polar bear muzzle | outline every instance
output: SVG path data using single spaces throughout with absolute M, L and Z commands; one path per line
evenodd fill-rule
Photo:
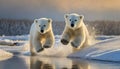
M 40 30 L 41 33 L 45 33 L 45 25 L 43 25 Z
M 40 32 L 42 33 L 46 32 L 44 30 L 44 26 L 42 26 Z
M 71 27 L 74 27 L 74 21 L 71 22 Z
M 44 33 L 44 30 L 41 30 L 41 33 Z

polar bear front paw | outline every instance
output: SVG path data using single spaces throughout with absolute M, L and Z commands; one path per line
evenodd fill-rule
M 40 52 L 44 50 L 44 48 L 40 48 L 42 49 L 38 49 L 37 52 Z
M 70 42 L 64 39 L 61 39 L 61 43 L 65 45 L 66 45 Z
M 32 56 L 38 55 L 37 54 L 32 52 L 31 55 Z
M 51 48 L 51 46 L 45 45 L 42 47 L 47 48 Z
M 79 45 L 78 45 L 73 42 L 71 42 L 71 44 L 74 48 L 78 48 Z

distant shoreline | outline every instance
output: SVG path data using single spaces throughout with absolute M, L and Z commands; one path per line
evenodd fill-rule
M 33 20 L 25 19 L 8 19 L 0 18 L 0 36 L 3 35 L 9 36 L 12 35 L 20 35 L 29 34 L 30 27 L 33 22 Z M 94 33 L 98 35 L 120 35 L 120 21 L 110 21 L 106 20 L 106 21 L 104 20 L 103 22 L 103 20 L 89 21 L 84 20 L 87 26 L 90 33 Z M 53 21 L 53 30 L 55 35 L 59 35 L 63 33 L 62 32 L 64 29 L 65 25 L 64 21 Z

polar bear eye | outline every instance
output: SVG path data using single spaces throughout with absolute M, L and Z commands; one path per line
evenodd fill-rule
M 41 26 L 40 24 L 39 27 Z
M 71 19 L 70 20 L 71 22 Z
M 77 21 L 76 19 L 75 21 Z
M 42 25 L 45 27 L 46 27 L 46 25 Z

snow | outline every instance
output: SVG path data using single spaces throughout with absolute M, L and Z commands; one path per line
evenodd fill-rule
M 96 37 L 97 43 L 88 47 L 85 48 L 77 52 L 72 53 L 72 47 L 69 43 L 69 45 L 64 45 L 60 43 L 60 39 L 61 37 L 60 35 L 56 35 L 55 37 L 56 41 L 54 47 L 47 49 L 46 49 L 43 51 L 39 53 L 38 54 L 38 55 L 43 56 L 61 57 L 65 57 L 78 58 L 93 59 L 98 60 L 111 61 L 115 61 L 119 62 L 120 60 L 120 37 L 118 36 L 98 36 Z M 30 55 L 30 50 L 29 52 L 30 47 L 29 46 L 29 35 L 24 35 L 20 36 L 2 36 L 1 35 L 0 40 L 4 40 L 3 41 L 7 39 L 7 41 L 16 42 L 19 44 L 15 46 L 1 45 L 0 44 L 0 49 L 1 49 L 11 52 L 22 52 L 23 55 Z
M 102 41 L 94 45 L 88 47 L 84 49 L 74 53 L 70 54 L 68 57 L 80 58 L 93 59 L 97 60 L 112 61 L 120 61 L 120 37 L 115 37 L 117 38 L 112 38 L 108 40 Z
M 38 55 L 47 56 L 61 57 L 67 57 L 67 54 L 68 56 L 71 52 L 72 54 L 72 47 L 69 45 L 64 45 L 60 43 L 60 37 L 62 36 L 56 35 L 55 38 L 56 41 L 55 42 L 54 47 L 47 49 L 46 49 L 38 54 Z
M 13 54 L 6 51 L 0 49 L 0 61 L 2 61 L 10 58 L 14 55 Z
M 29 36 L 30 35 L 23 35 L 21 36 L 1 36 L 0 38 L 0 42 L 1 42 L 0 45 L 0 49 L 5 50 L 11 52 L 22 52 L 29 51 L 30 47 L 29 49 L 29 42 L 28 44 Z M 10 44 L 14 44 L 12 43 L 18 43 L 16 45 L 10 46 Z M 4 42 L 4 45 L 2 44 L 1 43 Z

